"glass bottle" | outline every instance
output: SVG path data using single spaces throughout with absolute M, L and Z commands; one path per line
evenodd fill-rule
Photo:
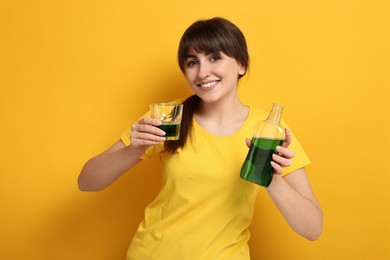
M 253 136 L 249 150 L 245 160 L 242 166 L 240 176 L 244 179 L 262 186 L 268 187 L 272 180 L 274 170 L 270 163 L 272 160 L 272 154 L 276 152 L 276 146 L 281 145 L 285 138 L 285 134 L 284 130 L 280 124 L 283 107 L 284 106 L 274 103 L 267 119 L 263 120 L 256 124 Z

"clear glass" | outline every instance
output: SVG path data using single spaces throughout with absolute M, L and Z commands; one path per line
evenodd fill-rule
M 260 121 L 255 127 L 253 136 L 247 156 L 242 166 L 240 175 L 243 179 L 257 184 L 261 186 L 268 187 L 272 180 L 274 171 L 271 165 L 272 158 L 272 154 L 276 153 L 276 146 L 281 145 L 285 139 L 285 134 L 284 130 L 280 124 L 283 106 L 274 103 L 268 117 L 264 121 Z
M 161 125 L 157 127 L 161 129 L 166 133 L 165 137 L 167 141 L 174 140 L 178 140 L 180 135 L 180 129 L 182 116 L 183 106 L 182 104 L 158 103 L 150 104 L 151 117 L 159 120 L 161 123 Z

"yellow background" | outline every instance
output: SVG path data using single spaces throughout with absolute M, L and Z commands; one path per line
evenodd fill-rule
M 257 201 L 250 243 L 253 259 L 377 259 L 390 259 L 389 200 L 389 113 L 390 109 L 389 20 L 390 15 L 389 0 L 258 1 L 202 0 L 192 2 L 175 0 L 160 1 L 46 0 L 24 1 L 4 1 L 0 2 L 0 174 L 0 259 L 23 259 L 51 260 L 85 259 L 101 260 L 124 259 L 128 244 L 143 215 L 143 208 L 154 198 L 159 186 L 159 164 L 157 159 L 139 165 L 106 190 L 96 193 L 78 192 L 76 180 L 83 163 L 116 141 L 123 130 L 147 110 L 149 102 L 166 101 L 187 96 L 190 92 L 176 62 L 176 49 L 181 34 L 196 19 L 222 15 L 237 24 L 246 35 L 251 55 L 251 70 L 239 86 L 243 102 L 268 109 L 275 100 L 285 106 L 284 116 L 313 161 L 308 170 L 312 184 L 324 211 L 324 232 L 317 242 L 309 242 L 292 232 L 263 191 Z

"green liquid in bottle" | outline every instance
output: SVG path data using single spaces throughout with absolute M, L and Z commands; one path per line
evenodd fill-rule
M 269 139 L 259 138 L 253 137 L 251 145 L 249 151 L 241 169 L 240 177 L 248 181 L 253 182 L 262 186 L 268 187 L 272 180 L 273 175 L 274 171 L 270 163 L 272 160 L 272 154 L 277 152 L 275 151 L 276 146 L 281 145 L 284 140 L 280 139 Z

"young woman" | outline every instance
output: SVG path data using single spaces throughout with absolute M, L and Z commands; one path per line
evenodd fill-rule
M 179 44 L 178 57 L 179 65 L 185 76 L 194 95 L 185 100 L 180 139 L 176 141 L 164 141 L 164 132 L 156 127 L 161 122 L 150 118 L 148 113 L 124 132 L 120 140 L 101 154 L 89 160 L 85 165 L 79 177 L 79 189 L 85 191 L 96 191 L 105 188 L 138 163 L 155 155 L 159 155 L 163 166 L 162 188 L 152 203 L 146 208 L 144 220 L 140 225 L 128 249 L 127 259 L 250 259 L 248 244 L 249 234 L 248 228 L 251 223 L 254 205 L 260 186 L 241 179 L 239 173 L 246 156 L 255 123 L 267 117 L 268 112 L 246 105 L 241 102 L 237 93 L 238 80 L 248 71 L 249 59 L 246 42 L 243 34 L 234 24 L 223 18 L 196 21 L 186 30 Z M 288 223 L 297 233 L 310 240 L 316 240 L 322 231 L 322 214 L 321 209 L 313 193 L 304 168 L 310 162 L 297 140 L 286 127 L 286 139 L 282 146 L 277 146 L 278 155 L 274 155 L 272 165 L 276 174 L 266 191 Z

